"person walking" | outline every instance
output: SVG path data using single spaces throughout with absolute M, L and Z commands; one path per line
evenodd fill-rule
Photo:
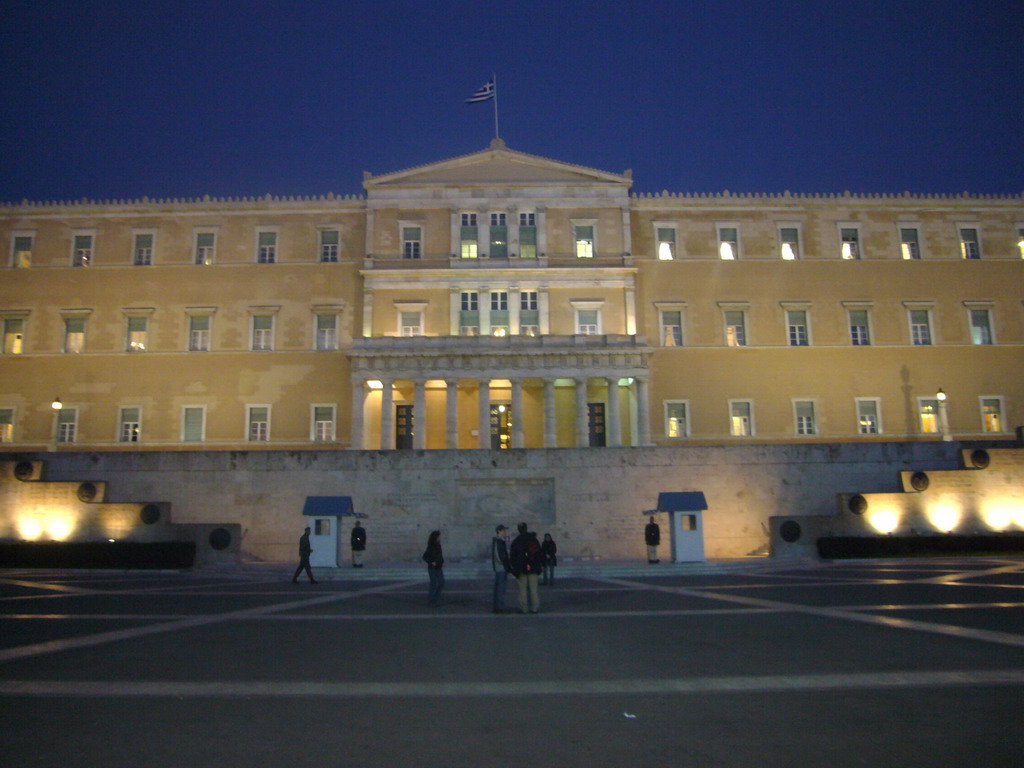
M 660 562 L 658 558 L 657 551 L 660 541 L 660 527 L 655 521 L 653 516 L 650 516 L 649 523 L 645 526 L 645 530 L 644 534 L 648 552 L 648 564 L 656 564 Z
M 440 539 L 441 533 L 438 529 L 429 534 L 427 545 L 422 557 L 427 564 L 429 581 L 428 601 L 431 606 L 438 607 L 445 580 L 443 572 L 444 559 Z
M 554 570 L 557 564 L 557 546 L 550 533 L 545 533 L 541 548 L 543 559 L 541 585 L 554 586 Z
M 293 576 L 292 583 L 298 583 L 298 577 L 303 570 L 307 573 L 310 583 L 317 584 L 312 573 L 309 559 L 312 552 L 310 541 L 311 528 L 307 526 L 299 541 L 299 554 L 300 562 Z
M 519 523 L 518 528 L 519 534 L 512 543 L 510 550 L 510 561 L 512 572 L 518 581 L 519 613 L 537 613 L 540 607 L 538 583 L 543 561 L 543 556 L 535 533 L 529 532 L 526 523 Z
M 505 602 L 505 597 L 507 586 L 507 575 L 511 571 L 507 542 L 507 528 L 503 525 L 497 525 L 491 544 L 491 562 L 494 575 L 492 609 L 493 613 L 506 613 Z
M 359 568 L 363 567 L 362 559 L 366 546 L 367 537 L 365 529 L 357 519 L 351 532 L 350 547 L 351 545 L 352 567 Z

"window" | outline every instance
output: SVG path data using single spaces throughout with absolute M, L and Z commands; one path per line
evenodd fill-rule
M 817 434 L 817 428 L 815 416 L 815 406 L 813 401 L 806 400 L 802 401 L 794 401 L 794 409 L 796 434 L 805 436 Z
M 209 315 L 194 315 L 189 317 L 189 351 L 209 351 L 210 345 L 210 331 L 211 319 Z
M 147 346 L 148 324 L 148 317 L 127 317 L 126 351 L 131 352 L 141 352 L 145 351 Z
M 320 262 L 329 263 L 339 262 L 340 231 L 336 229 L 324 229 L 319 231 L 319 258 Z
M 0 443 L 8 443 L 13 442 L 14 408 L 0 408 Z
M 326 313 L 315 315 L 316 331 L 315 349 L 323 351 L 337 349 L 338 345 L 337 338 L 337 330 L 338 316 L 334 313 Z
M 508 311 L 508 295 L 507 291 L 492 291 L 490 294 L 490 304 L 492 312 L 497 311 Z
M 63 352 L 76 354 L 84 351 L 86 318 L 82 317 L 70 317 L 64 319 L 64 339 Z
M 596 309 L 576 309 L 576 334 L 585 335 L 595 335 L 600 334 L 600 311 Z
M 855 346 L 867 346 L 871 344 L 868 311 L 867 309 L 850 309 L 848 312 L 851 344 Z
M 508 254 L 508 238 L 507 213 L 490 213 L 490 229 L 489 256 L 493 258 L 507 258 Z
M 677 347 L 683 345 L 683 337 L 682 314 L 681 310 L 660 310 L 661 326 L 661 337 L 663 346 L 670 347 Z
M 989 345 L 993 344 L 993 337 L 991 321 L 990 310 L 986 309 L 968 309 L 970 322 L 972 343 L 975 345 Z
M 423 336 L 422 312 L 416 311 L 399 311 L 400 336 L 406 337 Z
M 574 239 L 574 253 L 577 258 L 593 258 L 595 249 L 594 228 L 593 224 L 573 225 Z
M 78 409 L 73 407 L 65 406 L 58 411 L 57 422 L 57 434 L 56 438 L 58 443 L 75 443 L 77 436 L 77 429 Z
M 740 437 L 747 437 L 754 435 L 753 420 L 753 405 L 751 401 L 738 400 L 729 402 L 730 416 L 730 435 Z
M 925 434 L 936 434 L 940 431 L 939 420 L 939 404 L 937 399 L 933 398 L 918 398 L 919 419 L 921 432 Z
M 656 246 L 657 260 L 674 260 L 677 254 L 676 245 L 676 239 L 677 231 L 675 226 L 668 226 L 655 224 Z
M 1024 259 L 1024 226 L 1019 226 L 1017 229 L 1017 245 L 1019 254 L 1021 259 Z
M 141 419 L 141 409 L 137 407 L 126 407 L 120 409 L 119 418 L 118 441 L 123 443 L 127 442 L 136 443 L 140 441 Z
M 778 225 L 778 236 L 781 258 L 785 260 L 795 260 L 800 258 L 800 232 L 799 227 L 791 225 Z
M 257 233 L 257 263 L 264 264 L 271 264 L 276 262 L 276 258 L 278 242 L 278 233 L 275 231 L 268 231 L 264 230 Z
M 980 397 L 982 424 L 984 432 L 992 432 L 999 433 L 1007 431 L 1003 415 L 1003 397 Z
M 841 246 L 840 254 L 842 259 L 847 260 L 857 260 L 861 258 L 860 239 L 860 232 L 859 227 L 853 226 L 844 226 L 840 225 L 839 230 Z
M 32 258 L 34 235 L 27 233 L 14 233 L 12 241 L 11 266 L 15 268 L 27 268 L 31 266 Z
M 331 442 L 335 440 L 335 407 L 332 405 L 313 405 L 311 408 L 312 423 L 311 424 L 311 436 L 313 441 L 318 442 Z
M 205 406 L 184 406 L 182 409 L 182 442 L 203 442 L 205 438 Z
M 904 260 L 917 260 L 921 258 L 921 252 L 919 242 L 919 230 L 917 226 L 911 227 L 903 227 L 899 228 L 901 247 L 901 255 Z
M 506 336 L 509 332 L 509 326 L 508 291 L 490 291 L 490 324 L 492 336 Z
M 520 291 L 520 308 L 522 312 L 538 311 L 538 291 Z
M 538 291 L 520 291 L 520 334 L 527 336 L 535 336 L 539 335 L 539 318 Z
M 722 260 L 734 260 L 740 257 L 738 229 L 738 225 L 730 224 L 717 226 L 719 249 L 719 255 Z
M 247 440 L 253 442 L 265 442 L 269 441 L 270 429 L 270 406 L 249 406 L 247 410 L 248 417 Z
M 402 226 L 402 254 L 404 259 L 420 259 L 422 256 L 422 228 L 417 226 Z
M 459 320 L 460 330 L 460 335 L 467 336 L 475 336 L 479 335 L 479 300 L 478 293 L 474 291 L 464 291 L 460 293 L 460 316 Z
M 269 351 L 273 350 L 273 346 L 274 316 L 267 314 L 252 315 L 252 351 Z
M 133 256 L 133 264 L 137 266 L 147 266 L 152 264 L 155 235 L 152 233 L 137 233 L 134 235 Z
M 87 267 L 92 264 L 94 243 L 94 234 L 74 234 L 72 249 L 72 266 L 77 267 Z
M 669 438 L 684 438 L 689 436 L 688 401 L 667 401 L 664 403 L 665 413 L 665 435 Z
M 18 318 L 7 318 L 3 320 L 3 331 L 4 335 L 3 346 L 4 354 L 13 355 L 19 355 L 23 353 L 24 349 L 24 319 Z
M 460 240 L 460 256 L 464 259 L 476 259 L 478 256 L 478 234 L 477 213 L 461 213 Z
M 520 252 L 519 254 L 521 258 L 537 258 L 537 233 L 535 213 L 531 212 L 519 213 L 519 234 Z
M 979 231 L 976 227 L 958 227 L 962 259 L 981 259 Z
M 194 256 L 193 261 L 195 265 L 209 265 L 213 263 L 215 253 L 216 233 L 211 231 L 198 231 L 195 233 L 194 246 Z
M 881 427 L 879 413 L 879 400 L 872 398 L 857 398 L 855 401 L 856 405 L 857 421 L 857 430 L 859 435 L 873 435 L 881 433 Z
M 804 310 L 786 310 L 787 322 L 788 340 L 790 346 L 809 346 L 809 338 L 808 313 Z
M 745 327 L 745 311 L 741 310 L 728 310 L 724 312 L 726 345 L 731 347 L 746 346 L 747 342 Z
M 910 323 L 911 341 L 912 345 L 923 346 L 932 344 L 932 340 L 930 324 L 930 310 L 926 309 L 912 309 L 909 311 Z

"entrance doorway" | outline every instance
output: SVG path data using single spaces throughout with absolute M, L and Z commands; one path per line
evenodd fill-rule
M 396 449 L 412 449 L 414 436 L 414 414 L 412 405 L 396 405 L 396 419 L 395 423 L 396 435 L 395 445 Z
M 589 442 L 589 447 L 605 447 L 606 443 L 605 416 L 605 405 L 602 403 L 588 403 L 588 420 Z
M 490 406 L 490 428 L 491 448 L 497 450 L 503 450 L 511 448 L 511 407 L 505 404 L 499 404 Z

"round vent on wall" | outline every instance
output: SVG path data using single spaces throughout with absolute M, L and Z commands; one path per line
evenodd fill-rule
M 150 503 L 145 505 L 140 511 L 140 518 L 143 523 L 147 525 L 152 525 L 158 522 L 161 516 L 160 508 L 155 504 Z
M 791 520 L 787 520 L 781 524 L 779 530 L 781 538 L 788 543 L 793 543 L 799 540 L 802 534 L 802 528 L 798 522 Z
M 95 484 L 91 482 L 84 482 L 79 485 L 77 492 L 77 495 L 80 501 L 87 503 L 91 502 L 97 497 L 98 490 Z
M 911 485 L 913 489 L 919 492 L 925 491 L 930 486 L 930 481 L 927 473 L 920 471 L 912 473 L 911 480 Z
M 866 510 L 868 506 L 868 503 L 864 495 L 856 494 L 849 499 L 848 506 L 852 513 L 858 515 L 862 515 Z
M 990 463 L 990 456 L 987 450 L 981 449 L 976 449 L 971 454 L 971 462 L 974 467 L 980 469 L 984 469 L 988 467 Z
M 26 481 L 32 478 L 34 472 L 34 468 L 32 463 L 28 461 L 22 461 L 15 466 L 14 473 L 15 478 L 21 481 Z
M 232 538 L 230 532 L 224 528 L 216 528 L 210 533 L 209 540 L 210 545 L 214 550 L 221 551 L 230 546 Z

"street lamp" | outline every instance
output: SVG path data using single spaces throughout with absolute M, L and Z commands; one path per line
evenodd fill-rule
M 939 426 L 943 441 L 952 441 L 952 436 L 949 428 L 946 402 L 947 396 L 940 386 L 936 394 L 936 398 L 938 405 Z
M 56 451 L 59 437 L 59 421 L 60 413 L 63 407 L 63 406 L 59 396 L 54 398 L 51 404 L 51 407 L 53 411 L 53 418 L 52 441 L 50 449 L 52 451 Z

